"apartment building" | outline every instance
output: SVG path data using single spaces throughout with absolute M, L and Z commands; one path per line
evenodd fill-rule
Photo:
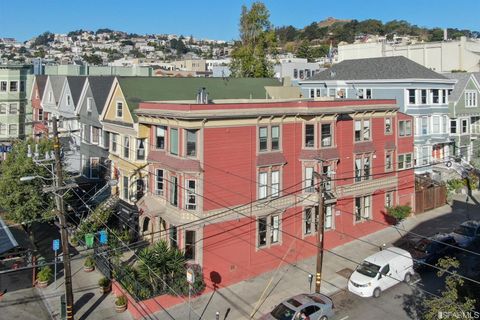
M 284 257 L 289 263 L 315 255 L 316 249 L 316 235 L 318 228 L 318 199 L 316 173 L 322 174 L 324 187 L 326 247 L 332 248 L 385 227 L 387 206 L 409 205 L 415 208 L 413 160 L 414 146 L 413 117 L 401 113 L 394 100 L 344 100 L 320 101 L 294 100 L 240 100 L 143 102 L 135 112 L 139 124 L 146 128 L 146 159 L 145 176 L 147 181 L 145 193 L 138 203 L 140 230 L 149 241 L 163 239 L 185 251 L 186 258 L 201 265 L 206 276 L 215 271 L 222 279 L 223 287 L 276 268 L 279 262 L 270 255 Z

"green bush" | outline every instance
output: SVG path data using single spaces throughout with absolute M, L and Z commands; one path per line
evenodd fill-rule
M 125 295 L 120 295 L 122 296 L 117 297 L 115 303 L 116 306 L 123 306 L 127 304 L 127 299 Z
M 110 284 L 110 280 L 107 278 L 105 277 L 103 277 L 99 279 L 98 284 L 100 287 L 104 287 L 104 288 L 109 286 Z
M 51 279 L 52 275 L 52 270 L 49 266 L 45 266 L 38 272 L 37 277 L 38 281 L 43 282 L 48 281 Z
M 84 266 L 88 268 L 93 267 L 95 266 L 95 262 L 92 256 L 87 256 L 84 263 Z
M 387 209 L 387 214 L 392 217 L 396 219 L 398 221 L 400 221 L 404 219 L 409 216 L 412 210 L 413 209 L 409 206 L 407 205 L 397 205 L 399 206 L 385 208 Z
M 448 181 L 447 182 L 447 188 L 449 192 L 458 192 L 466 185 L 464 179 L 452 179 Z

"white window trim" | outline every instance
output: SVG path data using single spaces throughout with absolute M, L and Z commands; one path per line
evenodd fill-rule
M 116 101 L 115 106 L 115 117 L 119 119 L 123 119 L 124 117 L 124 105 L 123 101 Z M 122 107 L 122 109 L 121 107 L 122 113 L 120 117 L 118 114 L 119 107 L 118 109 L 118 107 L 120 103 Z
M 165 179 L 166 181 L 165 174 L 165 170 L 158 168 L 156 168 L 155 171 L 155 195 L 159 196 L 163 196 L 165 192 Z M 162 173 L 162 189 L 159 189 L 158 186 L 159 179 L 160 175 L 159 176 L 159 171 L 163 172 Z
M 92 174 L 93 171 L 92 166 L 92 160 L 98 160 L 98 164 L 100 165 L 100 158 L 98 157 L 90 157 L 89 160 L 89 178 L 92 179 L 99 179 L 100 177 L 100 175 L 96 176 L 98 177 L 93 177 Z M 98 173 L 99 175 L 99 172 Z
M 478 95 L 476 91 L 472 90 L 465 90 L 465 108 L 473 108 L 478 107 Z M 469 103 L 472 99 L 474 103 Z
M 198 209 L 198 199 L 197 195 L 198 183 L 196 179 L 185 179 L 185 198 L 184 202 L 186 211 L 187 210 L 194 211 Z M 195 188 L 192 190 L 190 190 L 189 185 L 190 180 L 191 182 L 192 180 L 195 184 Z M 195 200 L 193 204 L 189 202 L 189 195 L 192 194 Z M 191 206 L 193 207 L 188 207 Z

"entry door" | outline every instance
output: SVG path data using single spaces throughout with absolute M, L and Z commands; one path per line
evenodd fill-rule
M 383 290 L 387 289 L 399 282 L 400 281 L 396 280 L 399 276 L 391 270 L 391 269 L 388 263 L 380 270 L 381 278 L 379 279 L 380 287 Z

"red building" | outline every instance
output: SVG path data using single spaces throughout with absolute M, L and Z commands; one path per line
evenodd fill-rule
M 316 229 L 318 218 L 315 172 L 323 173 L 331 179 L 324 179 L 325 218 L 325 244 L 328 249 L 386 227 L 385 207 L 407 204 L 414 208 L 413 135 L 412 117 L 399 112 L 394 100 L 283 101 L 267 100 L 225 101 L 204 104 L 177 102 L 158 102 L 141 103 L 136 113 L 141 127 L 150 131 L 148 151 L 149 174 L 148 193 L 137 203 L 141 209 L 139 225 L 146 238 L 153 241 L 164 239 L 185 250 L 187 257 L 203 267 L 206 281 L 210 286 L 213 275 L 225 286 L 257 275 L 277 267 L 281 258 L 290 262 L 313 256 L 316 251 Z
M 43 112 L 43 108 L 41 105 L 43 95 L 48 76 L 44 75 L 36 75 L 34 79 L 30 98 L 32 102 L 33 120 L 33 132 L 34 136 L 40 136 L 44 134 L 48 133 L 48 128 L 46 120 L 48 120 L 48 114 Z

